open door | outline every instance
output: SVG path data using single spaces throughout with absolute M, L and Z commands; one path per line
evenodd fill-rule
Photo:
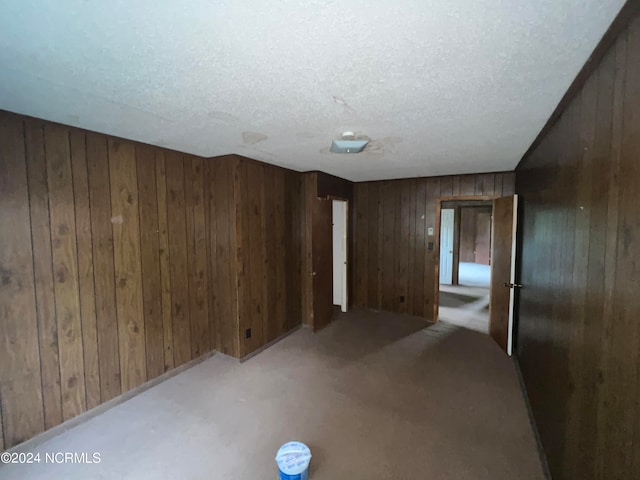
M 513 344 L 514 307 L 516 288 L 520 288 L 515 279 L 517 208 L 517 195 L 495 199 L 493 205 L 492 254 L 491 284 L 490 291 L 490 309 L 489 332 L 491 336 L 507 354 L 511 355 Z
M 333 291 L 332 230 L 332 200 L 316 198 L 314 206 L 312 229 L 313 307 L 313 330 L 318 330 L 329 324 L 333 315 Z
M 332 256 L 333 258 L 333 305 L 340 306 L 342 312 L 347 312 L 348 303 L 347 292 L 347 202 L 342 200 L 332 200 L 333 248 Z
M 440 267 L 439 271 L 440 276 L 439 280 L 440 284 L 452 285 L 453 281 L 453 261 L 454 239 L 454 209 L 441 209 L 440 236 Z

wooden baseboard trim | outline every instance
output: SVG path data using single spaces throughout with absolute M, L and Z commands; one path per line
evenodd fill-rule
M 254 351 L 240 358 L 239 361 L 242 363 L 256 356 L 265 350 L 270 347 L 292 334 L 304 326 L 302 325 L 298 325 L 282 335 L 271 341 Z
M 533 413 L 520 367 L 517 357 L 515 353 L 512 357 L 515 366 L 518 379 L 527 410 L 531 426 L 533 430 L 538 450 L 539 457 L 543 468 L 544 475 L 547 480 L 552 480 L 548 463 L 537 426 Z

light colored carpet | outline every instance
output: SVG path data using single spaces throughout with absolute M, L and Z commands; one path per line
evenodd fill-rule
M 489 330 L 489 314 L 490 292 L 488 288 L 481 287 L 442 285 L 441 283 L 439 298 L 439 320 L 487 334 Z
M 0 467 L 0 479 L 243 479 L 277 479 L 274 456 L 281 443 L 295 439 L 307 443 L 313 452 L 310 480 L 363 479 L 432 479 L 543 480 L 543 473 L 513 363 L 488 336 L 442 322 L 429 327 L 413 317 L 358 311 L 340 315 L 336 321 L 317 335 L 303 328 L 242 365 L 220 354 L 152 388 L 122 404 L 38 446 L 33 452 L 100 452 L 100 464 L 44 464 Z

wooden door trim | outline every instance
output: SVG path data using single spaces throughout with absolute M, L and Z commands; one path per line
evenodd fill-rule
M 442 202 L 449 201 L 466 201 L 470 200 L 477 201 L 490 201 L 508 196 L 500 194 L 501 195 L 469 195 L 447 196 L 439 196 L 436 200 L 436 220 L 434 232 L 434 249 L 436 253 L 436 258 L 434 262 L 434 273 L 433 312 L 433 320 L 435 324 L 438 321 L 439 307 L 439 277 L 440 255 L 440 222 L 442 206 Z M 427 263 L 427 255 L 425 255 L 425 268 Z
M 351 269 L 351 248 L 352 242 L 351 227 L 351 220 L 349 212 L 351 204 L 350 200 L 346 197 L 335 195 L 328 195 L 324 198 L 328 200 L 332 200 L 344 201 L 346 204 L 346 209 L 345 216 L 347 241 L 346 244 L 346 278 L 347 286 L 346 290 L 347 302 L 347 309 L 349 310 L 353 307 L 352 300 L 353 296 L 351 291 L 355 288 L 353 284 L 354 282 L 351 277 L 352 272 Z

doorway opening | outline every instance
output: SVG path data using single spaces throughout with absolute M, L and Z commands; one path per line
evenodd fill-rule
M 347 234 L 347 225 L 348 205 L 347 201 L 334 199 L 332 201 L 332 239 L 333 261 L 333 306 L 339 306 L 342 312 L 346 312 L 348 307 L 347 282 L 347 247 L 348 243 Z
M 441 202 L 440 219 L 439 307 L 437 319 L 489 334 L 489 319 L 491 264 L 492 200 L 450 200 Z

